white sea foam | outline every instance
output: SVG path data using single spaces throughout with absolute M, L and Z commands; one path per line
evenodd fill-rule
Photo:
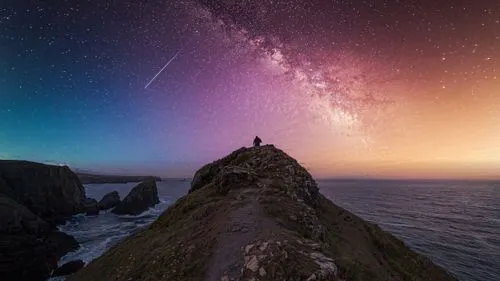
M 109 248 L 124 238 L 138 230 L 151 224 L 161 213 L 167 209 L 169 205 L 181 196 L 187 193 L 189 187 L 189 183 L 176 181 L 157 183 L 158 188 L 160 203 L 140 214 L 135 216 L 129 215 L 117 215 L 112 213 L 111 210 L 103 211 L 97 216 L 87 216 L 83 214 L 76 215 L 64 224 L 58 227 L 58 229 L 73 236 L 81 244 L 79 249 L 66 255 L 59 260 L 58 264 L 61 265 L 67 262 L 80 259 L 87 263 L 100 256 Z M 98 199 L 110 191 L 117 190 L 123 198 L 135 184 L 99 184 L 99 185 L 86 185 L 87 196 Z M 61 281 L 65 278 L 52 278 L 51 281 Z

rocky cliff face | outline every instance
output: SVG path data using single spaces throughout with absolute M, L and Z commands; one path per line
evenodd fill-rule
M 109 193 L 108 193 L 99 201 L 98 205 L 100 210 L 106 210 L 114 207 L 118 204 L 120 203 L 120 197 L 118 192 L 117 191 L 113 191 Z
M 134 187 L 124 199 L 116 205 L 116 206 L 111 212 L 118 214 L 123 214 L 136 215 L 140 214 L 145 211 L 150 207 L 154 206 L 160 202 L 158 196 L 157 188 L 155 180 L 149 180 L 140 183 Z
M 50 225 L 34 214 L 28 209 L 5 195 L 0 193 L 0 273 L 1 279 L 6 281 L 13 280 L 45 280 L 53 269 L 57 268 L 57 262 L 60 257 L 70 251 L 78 249 L 78 243 L 70 236 L 54 230 Z
M 74 238 L 58 231 L 55 226 L 74 214 L 85 211 L 85 190 L 74 173 L 67 167 L 52 166 L 23 161 L 0 161 L 0 279 L 5 281 L 14 280 L 45 280 L 56 267 L 58 259 L 69 251 L 76 250 L 79 246 Z
M 189 194 L 180 199 L 166 211 L 149 227 L 122 241 L 67 280 L 71 281 L 116 280 L 215 280 L 219 281 L 240 280 L 347 280 L 411 280 L 418 281 L 437 280 L 441 281 L 454 280 L 446 271 L 435 265 L 427 258 L 414 252 L 393 236 L 337 206 L 320 194 L 316 184 L 308 172 L 292 158 L 272 146 L 242 148 L 226 157 L 205 166 L 196 173 Z
M 25 161 L 10 161 L 0 160 L 0 192 L 5 194 L 19 203 L 25 206 L 35 214 L 52 225 L 62 222 L 66 219 L 73 215 L 84 211 L 85 191 L 77 176 L 66 166 L 54 166 Z

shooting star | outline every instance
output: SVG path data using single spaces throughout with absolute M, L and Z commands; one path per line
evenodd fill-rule
M 144 89 L 148 89 L 147 88 L 164 70 L 178 55 L 181 51 L 183 49 L 180 49 L 161 69 L 147 84 L 144 88 Z

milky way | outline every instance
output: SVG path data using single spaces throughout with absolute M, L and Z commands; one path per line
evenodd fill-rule
M 284 76 L 288 78 L 283 80 L 284 86 L 296 86 L 290 90 L 290 94 L 300 95 L 296 100 L 302 105 L 307 107 L 313 112 L 315 117 L 325 122 L 331 130 L 346 128 L 350 131 L 363 125 L 361 116 L 367 107 L 376 107 L 382 99 L 374 97 L 373 81 L 369 81 L 366 77 L 372 74 L 366 66 L 375 62 L 363 63 L 356 59 L 354 54 L 350 54 L 345 50 L 324 51 L 328 46 L 320 46 L 317 40 L 303 42 L 292 40 L 285 42 L 282 38 L 287 36 L 280 33 L 281 29 L 275 29 L 272 23 L 266 23 L 283 17 L 282 13 L 295 15 L 304 21 L 306 11 L 300 2 L 274 2 L 244 3 L 234 6 L 219 4 L 209 0 L 209 5 L 212 9 L 196 6 L 188 6 L 188 10 L 192 11 L 195 17 L 206 20 L 206 24 L 213 29 L 226 34 L 224 40 L 232 43 L 234 48 L 245 48 L 246 52 L 236 52 L 238 57 L 243 53 L 254 52 L 258 58 L 256 61 L 262 64 L 262 68 L 266 68 L 275 72 L 277 76 Z M 303 25 L 289 33 L 295 38 L 300 38 L 306 34 L 306 30 Z M 253 19 L 252 21 L 245 21 L 240 26 L 232 19 L 241 17 Z M 380 73 L 383 66 L 380 64 L 378 76 L 390 76 L 388 72 Z M 281 11 L 278 15 L 270 13 L 273 8 Z M 314 61 L 314 56 L 320 56 L 319 61 Z M 231 10 L 235 10 L 235 14 L 230 14 Z M 264 26 L 261 30 L 257 26 Z
M 497 70 L 500 56 L 500 4 L 495 0 L 467 1 L 223 1 L 190 1 L 106 2 L 94 0 L 78 3 L 14 2 L 0 5 L 0 157 L 66 163 L 74 167 L 127 173 L 131 171 L 188 176 L 200 165 L 243 145 L 248 145 L 257 133 L 267 143 L 273 143 L 299 159 L 315 176 L 442 177 L 456 176 L 487 177 L 498 175 L 500 148 L 500 88 Z M 183 52 L 158 73 L 180 48 Z

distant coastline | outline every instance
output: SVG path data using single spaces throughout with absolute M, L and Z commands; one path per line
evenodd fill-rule
M 163 181 L 160 177 L 152 176 L 132 176 L 110 175 L 101 175 L 86 173 L 76 173 L 82 184 L 93 184 L 116 183 L 120 183 L 139 182 L 147 180 Z
M 366 177 L 318 177 L 314 180 L 324 182 L 330 181 L 341 182 L 420 182 L 418 183 L 425 182 L 469 182 L 476 183 L 480 182 L 491 183 L 496 183 L 500 182 L 500 178 L 484 179 L 473 178 L 471 179 L 463 178 L 465 179 L 459 178 L 452 178 L 448 179 L 444 178 L 438 178 L 434 179 L 430 178 L 381 178 L 372 177 L 374 178 Z

